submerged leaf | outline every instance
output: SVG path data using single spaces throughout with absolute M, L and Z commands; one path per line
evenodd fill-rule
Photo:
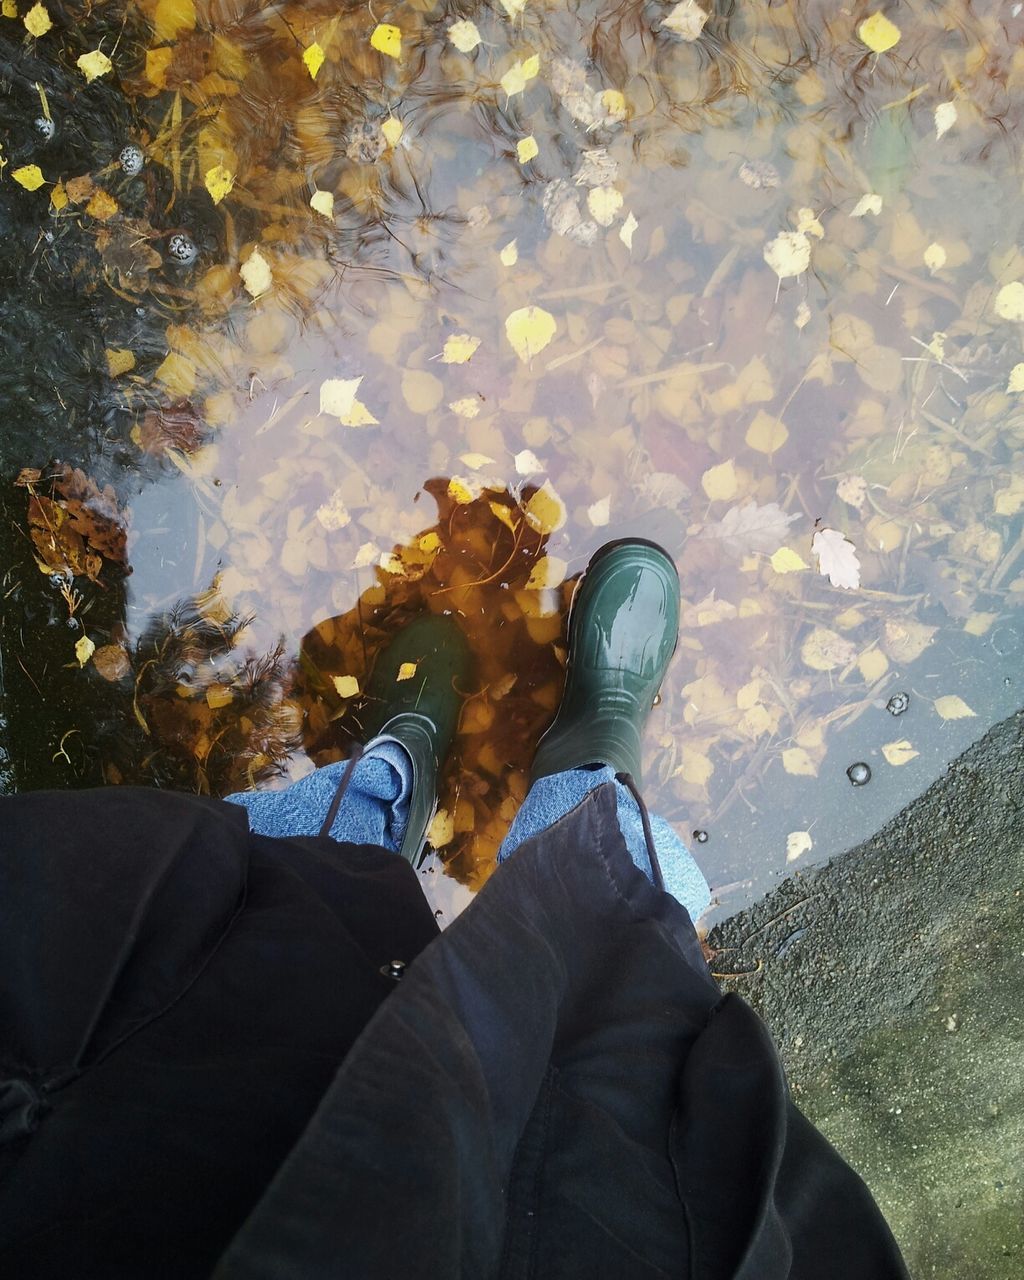
M 557 329 L 557 324 L 552 315 L 542 308 L 535 306 L 528 306 L 512 312 L 506 319 L 505 326 L 507 338 L 521 360 L 527 363 L 550 343 Z
M 240 268 L 240 274 L 244 286 L 253 298 L 258 297 L 269 290 L 273 283 L 272 272 L 269 264 L 256 246 L 252 251 L 249 257 Z
M 761 505 L 750 502 L 730 508 L 722 519 L 706 526 L 700 537 L 718 540 L 735 554 L 773 551 L 788 534 L 789 526 L 799 518 L 799 513 L 786 514 L 776 502 Z M 732 470 L 711 478 L 710 483 L 715 492 L 719 492 L 719 485 L 736 482 Z M 721 468 L 713 468 L 712 472 L 721 472 Z M 732 463 L 722 465 L 731 469 Z
M 802 230 L 781 233 L 764 247 L 763 253 L 764 259 L 774 272 L 782 279 L 802 274 L 810 266 L 810 242 Z
M 234 175 L 222 165 L 218 164 L 207 171 L 204 176 L 204 184 L 214 203 L 218 204 L 232 189 L 234 184 Z
M 109 73 L 113 65 L 109 57 L 98 49 L 82 55 L 77 60 L 77 64 L 89 84 L 97 78 Z
M 328 220 L 333 220 L 334 206 L 334 196 L 332 192 L 321 190 L 316 190 L 310 200 L 310 205 L 313 210 Z
M 936 140 L 941 139 L 957 121 L 958 115 L 955 103 L 948 101 L 936 106 L 933 117 L 936 131 Z
M 477 47 L 481 41 L 480 33 L 474 22 L 467 20 L 460 20 L 453 23 L 448 30 L 448 37 L 451 42 L 459 51 L 467 54 Z
M 840 532 L 834 529 L 824 528 L 815 533 L 812 543 L 812 551 L 818 558 L 820 574 L 828 576 L 831 585 L 846 589 L 857 589 L 860 585 L 860 565 L 854 545 Z
M 694 42 L 699 38 L 710 15 L 693 0 L 680 0 L 662 21 L 661 27 L 688 42 Z
M 959 695 L 945 695 L 936 699 L 934 705 L 936 711 L 943 720 L 951 720 L 974 717 L 978 714 L 970 708 Z
M 895 46 L 901 35 L 900 29 L 880 12 L 876 12 L 861 23 L 858 29 L 858 36 L 865 45 L 874 52 L 880 54 Z
M 1014 281 L 1001 288 L 995 299 L 995 311 L 1001 318 L 1016 321 L 1024 321 L 1024 282 Z
M 913 748 L 909 740 L 904 739 L 884 744 L 881 749 L 884 757 L 889 764 L 895 767 L 901 766 L 919 756 L 919 752 Z
M 524 164 L 533 159 L 539 154 L 539 147 L 533 135 L 530 135 L 519 140 L 517 144 L 517 156 L 519 163 Z
M 466 334 L 451 335 L 445 342 L 441 358 L 444 364 L 462 364 L 468 361 L 480 346 L 482 339 Z
M 325 60 L 325 52 L 319 43 L 314 42 L 304 50 L 302 58 L 311 78 L 315 80 L 319 71 L 322 67 Z

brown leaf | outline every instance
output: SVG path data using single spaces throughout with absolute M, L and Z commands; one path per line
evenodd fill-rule
M 64 498 L 63 505 L 72 528 L 86 541 L 93 550 L 114 563 L 125 564 L 127 560 L 126 536 L 127 532 L 127 517 L 119 508 L 113 488 L 108 485 L 101 491 L 93 480 L 82 471 L 65 465 L 63 475 L 55 483 L 55 489 Z
M 99 674 L 107 681 L 114 682 L 121 680 L 131 672 L 131 664 L 128 653 L 121 644 L 107 644 L 96 649 L 93 658 L 93 665 Z
M 148 410 L 139 427 L 139 444 L 144 451 L 155 457 L 162 457 L 170 447 L 187 454 L 194 454 L 202 445 L 206 435 L 206 424 L 194 406 L 188 400 L 181 400 L 172 405 Z
M 30 494 L 28 508 L 29 532 L 36 550 L 40 570 L 48 574 L 56 573 L 66 577 L 87 576 L 96 581 L 102 562 L 99 556 L 88 556 L 83 538 L 71 525 L 66 511 L 61 505 L 42 495 Z
M 29 487 L 35 484 L 40 480 L 42 473 L 39 468 L 25 467 L 20 470 L 14 482 L 15 487 Z
M 87 200 L 94 194 L 96 187 L 90 175 L 86 174 L 67 180 L 63 185 L 68 198 L 71 203 L 80 203 Z
M 146 287 L 149 271 L 161 267 L 161 257 L 149 242 L 156 233 L 146 219 L 125 219 L 114 224 L 102 227 L 96 234 L 96 245 L 105 265 L 122 288 Z

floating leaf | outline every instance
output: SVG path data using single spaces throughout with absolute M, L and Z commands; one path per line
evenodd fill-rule
M 537 590 L 557 587 L 564 580 L 568 562 L 558 557 L 545 555 L 540 557 L 535 563 L 525 585 L 527 590 Z
M 445 342 L 441 358 L 444 364 L 462 364 L 468 361 L 480 346 L 482 339 L 466 334 L 457 334 L 449 337 Z
M 413 678 L 416 674 L 418 666 L 418 662 L 404 662 L 400 664 L 396 678 L 396 682 L 402 682 Z
M 882 211 L 883 200 L 880 195 L 872 193 L 864 194 L 851 211 L 849 217 L 862 217 L 869 213 L 877 215 Z
M 970 708 L 958 695 L 945 695 L 936 699 L 934 705 L 936 711 L 943 720 L 952 720 L 974 717 L 977 713 Z
M 507 338 L 521 360 L 527 362 L 549 344 L 558 328 L 552 315 L 542 308 L 535 306 L 528 306 L 512 312 L 506 319 L 505 326 Z
M 808 831 L 798 831 L 787 834 L 786 857 L 787 864 L 795 861 L 805 853 L 810 851 L 813 846 L 813 841 Z
M 820 239 L 824 237 L 824 228 L 812 209 L 807 207 L 803 207 L 798 210 L 796 232 L 813 235 Z
M 474 470 L 478 470 L 489 465 L 496 465 L 496 459 L 482 453 L 470 452 L 459 455 L 459 460 L 465 465 Z
M 933 116 L 936 132 L 936 139 L 940 140 L 957 121 L 958 115 L 955 103 L 949 101 L 936 105 Z
M 76 642 L 74 649 L 76 657 L 79 663 L 80 667 L 84 667 L 95 651 L 96 647 L 93 641 L 88 636 L 84 635 Z
M 113 65 L 109 57 L 100 50 L 95 50 L 80 56 L 77 60 L 77 65 L 89 83 L 111 71 Z
M 304 50 L 302 58 L 311 78 L 315 80 L 325 61 L 325 52 L 319 43 L 314 42 Z
M 614 89 L 605 89 L 600 96 L 601 103 L 607 115 L 615 119 L 625 119 L 627 112 L 627 105 L 625 97 L 621 91 Z
M 861 23 L 858 29 L 858 35 L 861 41 L 875 53 L 880 54 L 895 46 L 901 35 L 899 28 L 880 12 L 876 12 Z
M 782 279 L 794 276 L 798 276 L 808 269 L 810 262 L 810 244 L 806 235 L 799 231 L 781 233 L 764 247 L 763 254 L 764 259 L 771 269 Z
M 539 153 L 539 147 L 533 135 L 529 135 L 519 140 L 517 144 L 517 156 L 519 163 L 524 164 L 536 157 Z
M 619 230 L 619 238 L 628 250 L 632 251 L 632 242 L 634 233 L 638 226 L 637 220 L 632 212 L 629 212 Z
M 534 530 L 544 535 L 553 533 L 564 525 L 566 518 L 566 507 L 550 482 L 546 480 L 525 505 L 523 509 L 527 521 Z
M 375 28 L 370 39 L 371 46 L 379 52 L 396 60 L 401 58 L 401 44 L 402 34 L 400 28 L 391 24 L 378 24 Z
M 350 698 L 358 695 L 360 688 L 358 679 L 350 675 L 343 676 L 332 676 L 332 682 L 339 697 L 344 698 Z
M 39 38 L 52 28 L 52 22 L 46 9 L 41 3 L 37 3 L 24 15 L 23 22 L 30 35 Z
M 320 412 L 330 414 L 339 418 L 345 417 L 351 410 L 363 377 L 362 375 L 349 379 L 328 379 L 321 384 L 319 402 Z
M 789 547 L 783 546 L 773 553 L 770 560 L 773 569 L 776 573 L 783 574 L 805 570 L 809 568 L 800 555 Z
M 811 319 L 811 312 L 806 300 L 801 300 L 797 308 L 794 319 L 794 323 L 798 330 L 802 330 Z
M 475 500 L 479 494 L 480 488 L 479 482 L 460 477 L 452 476 L 447 487 L 447 494 L 452 501 L 459 505 L 467 505 Z
M 516 60 L 501 78 L 500 85 L 508 98 L 524 91 L 528 82 L 538 75 L 540 63 L 539 55 L 532 55 L 524 60 Z
M 259 297 L 272 287 L 273 281 L 270 265 L 260 252 L 259 248 L 255 246 L 246 262 L 240 266 L 240 274 L 244 286 L 253 298 Z
M 613 186 L 602 186 L 590 190 L 587 199 L 588 209 L 592 218 L 601 226 L 609 227 L 615 219 L 623 204 L 623 195 Z
M 459 51 L 467 54 L 477 47 L 481 41 L 480 33 L 474 22 L 467 20 L 460 20 L 453 23 L 448 29 L 448 39 Z
M 680 0 L 662 21 L 661 27 L 688 42 L 696 41 L 700 36 L 710 15 L 693 0 Z
M 738 482 L 733 461 L 731 459 L 706 470 L 702 476 L 701 483 L 708 498 L 713 501 L 727 501 L 733 498 L 738 490 Z
M 204 177 L 204 184 L 215 204 L 219 203 L 232 190 L 234 183 L 234 175 L 222 165 L 218 164 L 207 171 Z
M 54 210 L 58 212 L 69 204 L 68 196 L 63 184 L 58 182 L 51 191 L 50 195 L 51 205 Z
M 510 18 L 514 18 L 524 11 L 527 0 L 501 0 L 502 7 Z
M 517 240 L 513 239 L 501 249 L 499 256 L 501 263 L 506 267 L 511 267 L 517 264 L 518 258 L 518 253 Z
M 85 206 L 85 212 L 100 221 L 106 221 L 115 215 L 118 211 L 118 205 L 115 199 L 104 190 L 98 189 Z
M 895 767 L 901 766 L 919 756 L 919 752 L 913 748 L 909 740 L 904 739 L 884 744 L 881 749 L 884 757 L 889 764 Z
M 454 837 L 454 821 L 453 816 L 447 808 L 442 807 L 437 810 L 426 832 L 426 842 L 432 849 L 439 849 L 450 843 Z
M 514 462 L 517 473 L 524 476 L 544 471 L 544 465 L 531 450 L 522 450 L 515 455 Z
M 812 543 L 812 551 L 818 558 L 819 572 L 828 577 L 831 585 L 846 589 L 857 589 L 860 585 L 860 565 L 854 545 L 839 531 L 826 528 L 816 531 Z
M 587 514 L 591 524 L 595 527 L 605 527 L 610 521 L 610 496 L 606 496 L 588 507 Z
M 13 170 L 11 177 L 28 191 L 35 191 L 44 184 L 45 180 L 41 170 L 36 164 L 31 164 Z
M 1005 319 L 1017 321 L 1024 321 L 1024 284 L 1019 281 L 1014 281 L 1001 288 L 995 299 L 995 308 L 997 315 Z
M 317 189 L 310 200 L 310 205 L 313 210 L 328 220 L 333 220 L 334 208 L 334 196 L 332 192 Z
M 221 683 L 215 683 L 205 690 L 205 699 L 211 710 L 218 710 L 231 704 L 234 698 L 233 689 Z
M 395 148 L 403 135 L 404 127 L 401 121 L 397 117 L 389 116 L 381 125 L 381 132 L 390 147 Z

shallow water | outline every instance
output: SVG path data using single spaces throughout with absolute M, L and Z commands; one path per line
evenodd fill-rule
M 649 801 L 684 830 L 710 833 L 698 851 L 724 911 L 758 894 L 773 877 L 839 851 L 919 791 L 956 751 L 1020 702 L 1024 413 L 1013 370 L 1024 358 L 1019 144 L 1024 18 L 1014 4 L 897 5 L 898 42 L 875 54 L 857 34 L 870 9 L 817 4 L 718 6 L 703 25 L 690 4 L 527 4 L 519 12 L 417 3 L 377 14 L 402 31 L 399 59 L 376 51 L 369 9 L 164 0 L 98 13 L 48 5 L 53 29 L 29 39 L 21 14 L 0 19 L 8 91 L 3 112 L 7 397 L 14 410 L 3 456 L 8 554 L 3 627 L 11 786 L 140 781 L 214 792 L 294 775 L 342 754 L 361 717 L 343 677 L 363 683 L 377 647 L 416 608 L 452 609 L 463 619 L 479 660 L 443 802 L 452 820 L 441 854 L 458 879 L 478 888 L 523 789 L 533 743 L 556 706 L 570 581 L 601 542 L 633 531 L 662 541 L 676 557 L 684 584 L 680 650 L 652 720 L 646 768 Z M 127 525 L 128 578 L 115 555 L 92 578 L 53 530 L 46 577 L 32 563 L 31 496 L 54 496 L 55 458 L 114 488 L 114 506 L 76 490 L 87 511 Z M 831 529 L 858 586 L 832 585 L 811 542 Z M 524 307 L 537 326 L 520 358 L 505 322 Z M 87 85 L 74 60 L 99 46 L 113 69 Z M 464 363 L 445 361 L 446 341 L 459 334 L 480 341 Z M 450 39 L 455 21 L 473 21 L 481 41 L 465 54 Z M 855 760 L 871 764 L 871 783 L 852 789 L 845 773 Z M 138 175 L 118 159 L 128 142 L 145 154 Z M 30 192 L 14 176 L 34 163 L 45 184 Z M 884 704 L 908 690 L 911 709 L 893 719 Z M 315 42 L 325 55 L 314 79 L 302 55 Z M 39 129 L 42 84 L 54 130 Z M 10 487 L 21 467 L 40 468 L 39 478 Z

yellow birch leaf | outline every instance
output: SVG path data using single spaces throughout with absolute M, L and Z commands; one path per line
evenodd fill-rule
M 0 12 L 4 17 L 13 19 L 17 17 L 17 5 L 15 0 L 2 0 L 2 4 L 0 4 Z
M 618 232 L 620 239 L 627 249 L 631 251 L 633 236 L 639 224 L 633 213 L 630 211 L 624 221 Z
M 807 207 L 803 207 L 798 210 L 797 232 L 811 234 L 820 239 L 824 237 L 824 228 L 812 210 Z
M 334 195 L 330 192 L 317 189 L 314 193 L 309 202 L 312 209 L 328 220 L 333 220 L 334 206 Z
M 85 212 L 100 221 L 106 221 L 118 212 L 118 205 L 115 199 L 104 190 L 98 189 L 85 206 Z
M 623 195 L 613 186 L 604 186 L 591 189 L 588 194 L 588 209 L 595 222 L 604 227 L 609 227 L 615 219 L 623 204 Z
M 419 537 L 418 542 L 419 549 L 426 554 L 432 554 L 440 550 L 442 543 L 438 533 L 431 531 Z
M 733 461 L 730 459 L 705 471 L 701 480 L 702 486 L 708 498 L 713 501 L 727 501 L 733 498 L 739 489 Z
M 868 193 L 861 197 L 849 214 L 850 217 L 862 217 L 869 213 L 877 216 L 882 210 L 883 200 L 880 195 L 873 193 Z
M 207 171 L 204 177 L 204 184 L 215 204 L 219 203 L 232 190 L 234 183 L 234 176 L 222 165 L 218 164 Z
M 936 105 L 933 116 L 936 132 L 936 140 L 940 140 L 949 129 L 956 123 L 958 115 L 955 103 L 950 101 Z
M 361 401 L 354 399 L 348 411 L 339 418 L 343 426 L 356 427 L 379 425 L 379 422 Z
M 773 553 L 770 560 L 773 569 L 776 573 L 783 574 L 805 570 L 809 567 L 799 554 L 788 547 L 783 546 Z
M 528 82 L 537 76 L 539 69 L 539 55 L 533 55 L 525 60 L 516 60 L 501 78 L 500 85 L 508 98 L 524 91 Z
M 460 20 L 453 23 L 448 30 L 448 39 L 459 51 L 467 54 L 477 47 L 481 41 L 480 33 L 474 22 L 467 20 Z
M 875 53 L 880 54 L 895 46 L 901 35 L 899 28 L 880 12 L 876 12 L 861 23 L 858 29 L 858 35 L 861 41 Z
M 23 24 L 31 35 L 38 38 L 51 29 L 53 25 L 47 10 L 41 3 L 37 3 L 24 15 Z
M 947 258 L 947 253 L 943 246 L 936 242 L 932 242 L 925 250 L 923 256 L 923 260 L 928 269 L 933 273 L 940 269 L 945 265 Z
M 416 674 L 418 662 L 403 662 L 400 666 L 396 678 L 396 682 L 402 682 L 413 678 Z
M 396 60 L 401 58 L 401 42 L 402 34 L 399 28 L 391 24 L 377 24 L 371 36 L 370 43 L 377 51 Z
M 1014 281 L 1001 288 L 995 299 L 995 308 L 997 315 L 1005 319 L 1019 321 L 1024 321 L 1024 284 L 1019 281 Z
M 481 344 L 481 339 L 467 334 L 451 335 L 445 342 L 442 354 L 442 362 L 446 364 L 462 364 L 469 360 Z
M 881 749 L 884 757 L 889 764 L 895 767 L 901 766 L 919 756 L 919 752 L 915 750 L 909 740 L 903 739 L 892 742 L 883 745 Z
M 700 788 L 704 788 L 712 775 L 714 770 L 714 763 L 707 755 L 690 746 L 684 746 L 682 752 L 682 758 L 680 766 L 675 770 L 675 774 L 691 785 Z
M 57 183 L 53 188 L 50 195 L 51 205 L 55 211 L 60 211 L 68 205 L 69 201 L 66 191 L 62 183 Z
M 158 0 L 153 16 L 154 34 L 159 41 L 170 41 L 181 33 L 193 30 L 196 25 L 196 16 L 194 0 Z
M 763 254 L 764 260 L 781 279 L 799 275 L 808 269 L 810 262 L 810 244 L 806 235 L 801 231 L 781 233 L 764 247 Z
M 272 287 L 273 281 L 270 265 L 260 252 L 259 248 L 255 246 L 246 262 L 240 266 L 240 274 L 244 286 L 253 298 L 259 297 Z
M 393 148 L 399 143 L 404 131 L 404 127 L 401 121 L 397 117 L 389 116 L 381 125 L 381 132 L 389 146 Z
M 813 840 L 808 831 L 791 832 L 787 835 L 786 858 L 787 863 L 791 863 L 813 848 Z
M 869 683 L 873 683 L 882 677 L 887 672 L 889 665 L 887 657 L 881 650 L 876 648 L 867 651 L 859 656 L 857 665 L 864 679 Z
M 824 672 L 847 666 L 856 657 L 856 649 L 850 640 L 827 628 L 817 627 L 808 634 L 801 647 L 801 660 L 811 669 Z
M 44 184 L 45 180 L 41 170 L 36 164 L 31 164 L 13 170 L 11 177 L 28 191 L 35 191 Z
M 466 505 L 474 501 L 475 497 L 472 487 L 459 477 L 452 477 L 449 481 L 447 492 L 452 501 L 459 505 Z
M 350 379 L 327 379 L 321 385 L 319 399 L 319 411 L 340 418 L 345 417 L 351 410 L 363 377 L 361 375 Z
M 946 695 L 936 699 L 934 705 L 936 711 L 943 720 L 952 720 L 973 717 L 977 714 L 957 695 Z
M 516 524 L 512 516 L 511 509 L 507 506 L 490 500 L 489 506 L 493 515 L 511 531 L 514 533 L 516 528 Z
M 89 83 L 111 71 L 113 65 L 109 57 L 98 49 L 82 55 L 77 60 L 77 65 Z
M 525 585 L 526 590 L 539 590 L 557 587 L 564 579 L 567 568 L 567 561 L 556 556 L 545 555 L 540 557 L 535 563 Z
M 747 445 L 755 450 L 769 455 L 784 445 L 788 437 L 788 429 L 775 415 L 759 410 L 746 432 L 745 440 Z
M 527 521 L 534 530 L 542 534 L 551 534 L 563 526 L 566 519 L 566 507 L 548 479 L 542 485 L 522 508 Z
M 155 373 L 155 378 L 165 386 L 172 395 L 184 398 L 190 395 L 196 385 L 196 370 L 193 362 L 181 353 L 172 351 L 168 354 Z
M 96 646 L 88 636 L 84 635 L 75 643 L 75 654 L 80 666 L 84 667 L 95 651 Z
M 437 810 L 426 832 L 426 841 L 431 848 L 438 849 L 444 847 L 454 839 L 454 817 L 448 809 L 442 807 Z
M 459 455 L 459 460 L 465 465 L 474 470 L 478 470 L 485 466 L 494 465 L 497 460 L 485 454 L 474 452 L 468 452 Z
M 784 769 L 791 775 L 817 777 L 818 765 L 803 747 L 792 747 L 783 751 L 782 756 Z
M 552 315 L 542 308 L 535 306 L 528 306 L 512 312 L 506 319 L 505 327 L 507 338 L 521 360 L 527 362 L 549 344 L 558 328 Z
M 311 78 L 315 80 L 319 71 L 322 67 L 325 60 L 325 52 L 318 42 L 314 42 L 304 50 L 302 58 Z
M 350 675 L 344 676 L 332 676 L 332 682 L 339 697 L 348 698 L 355 696 L 359 693 L 360 686 L 357 678 Z
M 520 163 L 524 164 L 536 157 L 539 153 L 539 147 L 533 135 L 529 135 L 519 140 L 517 144 L 517 157 Z
M 205 697 L 208 706 L 215 711 L 230 704 L 233 700 L 233 692 L 231 688 L 219 683 L 215 683 L 206 690 Z
M 1010 372 L 1007 387 L 1007 393 L 1019 393 L 1024 392 L 1024 362 L 1015 365 Z
M 626 99 L 621 91 L 614 89 L 606 89 L 601 94 L 601 103 L 608 115 L 617 118 L 625 118 L 627 111 Z
M 480 402 L 477 397 L 469 396 L 449 403 L 448 408 L 458 416 L 467 419 L 472 419 L 478 416 L 480 412 Z
M 517 240 L 513 239 L 501 249 L 499 256 L 501 263 L 506 267 L 512 267 L 518 262 L 518 255 Z
M 592 504 L 587 509 L 588 518 L 594 527 L 605 527 L 610 521 L 610 494 Z
M 136 361 L 134 354 L 130 349 L 109 349 L 105 350 L 110 377 L 117 377 L 135 367 Z

